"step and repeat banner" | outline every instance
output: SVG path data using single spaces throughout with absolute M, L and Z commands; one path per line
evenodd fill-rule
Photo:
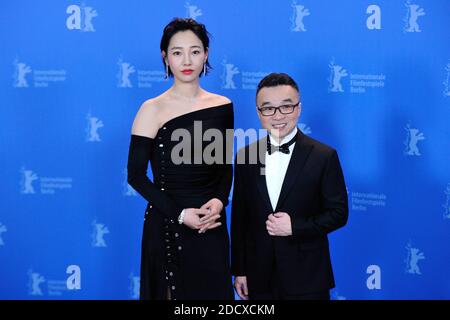
M 166 80 L 159 48 L 163 27 L 174 17 L 191 17 L 205 24 L 212 36 L 210 50 L 211 74 L 200 80 L 204 89 L 228 96 L 234 103 L 236 129 L 260 128 L 255 108 L 255 89 L 260 79 L 270 72 L 287 72 L 298 82 L 302 95 L 302 114 L 298 125 L 304 133 L 337 149 L 347 183 L 350 213 L 348 225 L 329 235 L 336 282 L 332 299 L 450 299 L 450 1 L 400 0 L 355 1 L 351 0 L 215 1 L 200 0 L 180 1 L 73 1 L 5 1 L 0 2 L 0 195 L 0 299 L 137 299 L 139 295 L 140 251 L 145 202 L 127 183 L 126 167 L 132 121 L 142 102 L 169 89 L 172 80 Z

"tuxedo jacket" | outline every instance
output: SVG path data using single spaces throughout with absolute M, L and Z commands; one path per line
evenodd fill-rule
M 282 186 L 276 209 L 273 210 L 268 193 L 264 172 L 265 154 L 267 146 L 267 137 L 253 143 L 238 151 L 235 161 L 231 224 L 231 241 L 232 273 L 236 276 L 246 276 L 250 299 L 255 299 L 270 291 L 273 280 L 284 296 L 295 296 L 327 290 L 335 286 L 329 250 L 328 234 L 346 224 L 348 217 L 348 197 L 342 170 L 337 153 L 334 149 L 305 135 L 299 129 L 296 141 Z M 289 214 L 292 226 L 292 236 L 270 236 L 266 228 L 266 222 L 268 215 L 275 212 L 285 212 Z M 255 154 L 260 155 L 256 162 Z

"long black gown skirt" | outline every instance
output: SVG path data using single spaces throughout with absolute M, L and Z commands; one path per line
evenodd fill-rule
M 225 300 L 234 298 L 231 277 L 229 255 L 229 242 L 225 209 L 221 214 L 221 226 L 201 234 L 177 222 L 177 217 L 184 208 L 199 208 L 212 198 L 218 198 L 227 206 L 232 179 L 232 168 L 229 160 L 232 156 L 232 145 L 226 143 L 226 129 L 232 130 L 234 125 L 233 105 L 229 103 L 195 111 L 171 119 L 162 126 L 154 139 L 136 136 L 132 136 L 128 166 L 128 182 L 149 202 L 146 211 L 143 231 L 141 265 L 141 299 L 167 299 L 169 294 L 173 300 Z M 223 143 L 218 143 L 214 152 L 212 147 L 218 137 L 202 139 L 203 135 L 209 129 L 215 129 L 213 133 L 221 133 Z M 153 182 L 146 177 L 148 162 L 150 160 L 153 176 Z M 203 154 L 211 155 L 217 163 L 206 162 Z M 188 132 L 190 137 L 185 141 Z

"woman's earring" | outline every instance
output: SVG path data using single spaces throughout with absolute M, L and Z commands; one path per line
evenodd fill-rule
M 167 65 L 166 63 L 166 68 L 165 79 L 168 79 L 169 77 L 168 63 Z
M 204 63 L 203 74 L 203 76 L 206 76 L 206 63 Z

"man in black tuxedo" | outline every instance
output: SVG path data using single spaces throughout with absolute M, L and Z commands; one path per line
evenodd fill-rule
M 346 224 L 348 217 L 348 198 L 343 174 L 337 154 L 334 149 L 303 134 L 297 127 L 301 109 L 300 95 L 298 87 L 294 80 L 286 74 L 272 73 L 260 81 L 256 92 L 257 112 L 263 128 L 269 131 L 268 136 L 249 145 L 239 151 L 236 158 L 231 224 L 232 270 L 235 280 L 235 290 L 242 299 L 330 299 L 329 290 L 335 286 L 329 250 L 328 234 Z

